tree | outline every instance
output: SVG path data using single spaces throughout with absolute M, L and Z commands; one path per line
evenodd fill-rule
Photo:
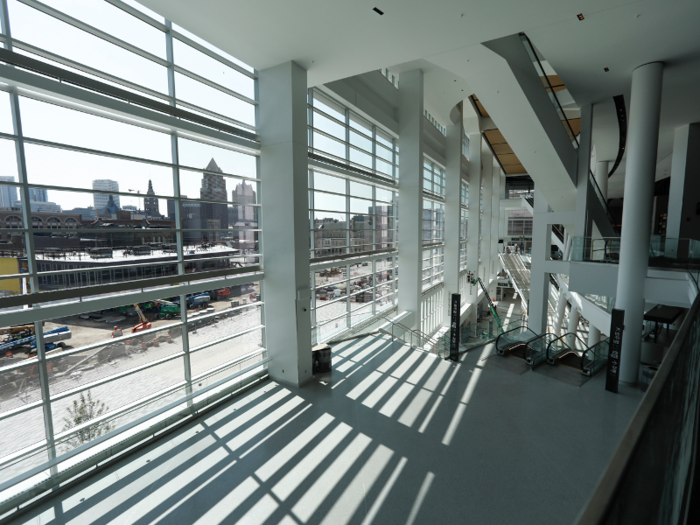
M 62 431 L 66 431 L 99 417 L 108 411 L 108 407 L 102 402 L 92 399 L 89 389 L 86 394 L 81 392 L 79 400 L 74 400 L 72 408 L 68 408 L 69 417 L 64 418 L 65 425 Z M 66 443 L 70 445 L 74 448 L 91 441 L 113 430 L 114 424 L 103 422 L 87 426 L 72 436 Z

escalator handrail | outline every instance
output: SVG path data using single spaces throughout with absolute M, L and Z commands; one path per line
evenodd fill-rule
M 548 336 L 552 336 L 556 335 L 549 332 L 544 332 L 546 333 L 541 334 L 536 337 L 525 342 L 526 346 L 532 350 L 534 350 L 531 345 L 534 342 L 541 338 L 544 338 Z M 526 354 L 526 360 L 528 356 Z
M 534 335 L 538 335 L 533 331 L 527 327 L 523 327 L 522 325 L 517 327 L 510 330 L 504 331 L 500 334 L 498 336 L 495 341 L 495 345 L 497 350 L 498 348 L 498 342 L 501 336 L 503 336 L 507 334 L 516 330 L 522 330 L 520 329 L 528 330 L 534 334 Z
M 605 211 L 607 217 L 612 227 L 614 232 L 619 236 L 620 232 L 615 224 L 614 219 L 610 211 L 605 198 L 603 196 L 602 191 L 595 178 L 594 174 L 589 169 L 589 180 L 592 184 L 594 191 Z
M 531 56 L 531 61 L 533 56 L 538 64 L 543 76 L 545 79 L 550 92 L 555 100 L 561 114 L 564 119 L 563 122 L 565 122 L 577 147 L 579 146 L 579 143 L 568 119 L 563 109 L 544 69 L 539 59 L 532 43 L 525 33 L 521 31 L 521 41 L 526 41 L 528 45 L 526 49 Z
M 627 116 L 626 107 L 624 99 L 624 95 L 618 95 L 613 97 L 616 109 L 616 113 L 618 118 L 619 132 L 619 142 L 618 153 L 612 169 L 608 174 L 609 179 L 615 172 L 619 166 L 624 155 L 626 146 L 627 126 Z
M 593 350 L 594 356 L 595 354 L 595 350 L 596 348 L 606 342 L 609 346 L 609 339 L 605 338 L 594 345 L 587 348 L 583 353 L 581 359 L 581 366 L 582 370 L 587 356 L 589 352 Z
M 548 361 L 550 358 L 550 349 L 553 344 L 558 341 L 570 335 L 572 335 L 578 339 L 582 343 L 584 343 L 584 346 L 587 347 L 581 338 L 575 333 L 571 332 L 562 335 L 553 340 L 547 345 L 546 356 Z M 574 348 L 571 348 L 565 341 L 564 343 L 569 349 L 573 351 L 578 351 Z

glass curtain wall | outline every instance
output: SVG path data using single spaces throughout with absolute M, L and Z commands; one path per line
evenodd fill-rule
M 310 152 L 317 155 L 323 164 L 322 168 L 314 164 L 309 166 L 310 256 L 314 270 L 311 274 L 312 298 L 312 337 L 315 343 L 326 341 L 395 306 L 397 294 L 397 257 L 393 255 L 398 247 L 398 140 L 385 130 L 371 123 L 343 104 L 316 90 L 310 90 L 308 111 Z
M 373 317 L 391 309 L 397 304 L 398 282 L 398 257 L 390 256 L 346 264 L 338 264 L 313 271 L 311 275 L 312 291 L 312 337 L 314 344 L 330 340 L 338 334 L 355 327 Z
M 445 195 L 445 169 L 436 163 L 426 158 L 424 160 L 424 169 L 423 188 L 424 192 L 440 197 L 444 199 Z
M 444 279 L 444 226 L 445 208 L 444 203 L 423 198 L 423 228 L 422 232 L 423 238 L 422 285 L 423 291 L 443 281 Z
M 398 139 L 323 93 L 315 89 L 310 89 L 308 99 L 309 152 L 313 155 L 317 155 L 348 168 L 371 173 L 394 182 L 398 179 Z
M 256 76 L 253 69 L 133 2 L 105 1 L 80 2 L 0 0 L 3 32 L 0 43 L 6 49 L 81 76 L 186 111 L 198 125 L 172 119 L 170 129 L 152 124 L 164 115 L 142 107 L 130 117 L 113 112 L 114 98 L 90 92 L 91 105 L 64 101 L 57 81 L 55 97 L 23 88 L 20 94 L 0 82 L 0 441 L 0 483 L 43 483 L 93 460 L 98 452 L 116 445 L 130 429 L 130 439 L 160 417 L 186 409 L 220 388 L 235 388 L 246 374 L 260 374 L 266 362 L 262 291 L 258 145 L 222 132 L 217 126 L 256 131 Z
M 467 252 L 468 230 L 468 216 L 469 212 L 468 208 L 469 186 L 468 182 L 464 180 L 461 181 L 460 210 L 460 259 L 459 268 L 460 272 L 467 270 Z

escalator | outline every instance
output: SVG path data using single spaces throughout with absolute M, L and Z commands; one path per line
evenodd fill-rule
M 558 337 L 552 333 L 545 333 L 529 341 L 526 349 L 525 350 L 525 360 L 533 369 L 540 364 L 545 362 L 547 349 L 550 343 Z
M 514 356 L 522 359 L 526 359 L 526 350 L 530 342 L 541 337 L 528 328 L 521 326 L 501 333 L 496 340 L 495 346 L 497 354 L 504 356 Z
M 609 343 L 607 339 L 602 341 L 591 347 L 587 346 L 585 342 L 574 333 L 569 333 L 559 336 L 551 333 L 537 334 L 525 327 L 518 327 L 500 334 L 495 342 L 497 354 L 501 356 L 510 356 L 522 359 L 533 369 L 545 362 L 554 366 L 562 366 L 576 370 L 587 376 L 593 376 L 606 367 L 608 357 Z
M 584 370 L 585 361 L 583 355 L 589 349 L 585 342 L 574 333 L 567 333 L 552 340 L 548 345 L 546 351 L 546 361 L 552 365 L 561 365 L 580 370 Z

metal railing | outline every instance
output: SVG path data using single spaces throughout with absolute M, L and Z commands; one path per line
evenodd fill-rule
M 379 330 L 391 336 L 393 340 L 398 339 L 404 341 L 410 346 L 430 352 L 438 353 L 440 345 L 440 338 L 434 338 L 427 335 L 416 329 L 412 329 L 399 322 L 393 320 L 386 316 L 380 316 L 391 325 L 388 331 L 382 327 Z
M 692 523 L 688 515 L 692 508 L 693 495 L 699 488 L 693 484 L 697 458 L 695 447 L 698 435 L 700 392 L 700 298 L 697 296 L 637 410 L 594 494 L 577 520 L 578 525 L 629 525 L 643 523 L 675 524 Z

